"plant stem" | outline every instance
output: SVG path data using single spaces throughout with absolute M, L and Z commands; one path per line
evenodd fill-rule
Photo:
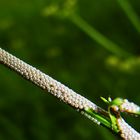
M 116 44 L 107 38 L 98 31 L 93 27 L 92 27 L 82 18 L 78 15 L 74 14 L 73 14 L 69 17 L 71 21 L 81 29 L 89 36 L 103 47 L 107 50 L 116 55 L 122 57 L 127 57 L 131 55 L 131 54 L 125 51 Z
M 78 94 L 72 90 L 61 83 L 55 80 L 34 67 L 33 67 L 14 56 L 10 54 L 4 50 L 0 48 L 0 63 L 1 63 L 13 70 L 17 73 L 25 78 L 25 79 L 30 81 L 42 89 L 49 92 L 53 95 L 59 99 L 72 107 L 77 110 L 84 115 L 98 124 L 101 124 L 107 127 L 109 127 L 112 125 L 107 123 L 109 123 L 108 119 L 106 122 L 106 118 L 109 117 L 108 113 L 103 109 L 98 106 L 84 97 Z M 93 116 L 89 114 L 87 110 L 92 110 L 92 112 Z M 102 117 L 99 117 L 100 116 Z
M 137 31 L 140 33 L 140 21 L 139 17 L 134 10 L 131 5 L 128 1 L 129 0 L 117 0 L 120 5 L 128 18 L 131 22 Z
M 24 62 L 11 54 L 0 48 L 0 63 L 3 64 L 25 78 L 27 80 L 31 82 L 39 87 L 44 90 L 50 93 L 62 101 L 75 109 L 88 118 L 94 122 L 99 125 L 101 124 L 103 126 L 107 128 L 112 132 L 117 135 L 121 138 L 125 138 L 123 139 L 128 140 L 135 138 L 132 140 L 138 140 L 139 137 L 140 139 L 140 134 L 131 127 L 120 117 L 113 115 L 119 113 L 116 109 L 112 112 L 110 108 L 114 107 L 112 105 L 120 105 L 121 102 L 118 99 L 111 103 L 114 103 L 110 106 L 112 107 L 109 106 L 109 111 L 106 111 L 84 97 L 78 94 L 71 89 L 47 75 L 42 72 L 34 67 Z M 139 108 L 135 105 L 131 103 L 125 101 L 126 108 L 129 109 L 130 112 L 137 113 L 137 109 L 139 112 Z M 129 138 L 125 135 L 127 135 L 127 133 L 130 139 L 126 139 Z M 102 99 L 106 102 L 107 102 L 103 97 Z M 123 110 L 125 110 L 125 106 L 123 106 Z M 130 107 L 130 108 L 127 107 L 131 106 Z

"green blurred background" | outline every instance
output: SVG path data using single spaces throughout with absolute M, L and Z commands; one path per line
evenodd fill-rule
M 140 105 L 140 55 L 140 20 L 140 0 L 133 1 L 127 0 L 78 0 L 17 0 L 0 0 L 0 46 L 4 49 L 43 71 L 71 88 L 100 106 L 106 109 L 106 105 L 100 100 L 100 96 L 107 97 L 109 96 L 113 98 L 118 97 L 126 98 Z M 104 128 L 97 126 L 89 120 L 79 114 L 71 108 L 58 100 L 50 94 L 46 93 L 8 69 L 1 65 L 0 68 L 0 140 L 70 140 L 74 139 L 85 140 L 91 140 L 95 139 L 108 140 L 117 139 L 109 131 Z M 125 118 L 135 129 L 140 130 L 140 118 L 129 117 L 125 116 Z

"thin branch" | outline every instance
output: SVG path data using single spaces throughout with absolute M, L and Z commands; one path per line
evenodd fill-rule
M 39 70 L 34 67 L 33 67 L 26 63 L 16 57 L 12 55 L 0 48 L 0 62 L 3 64 L 16 72 L 27 80 L 31 81 L 33 83 L 42 89 L 50 93 L 62 101 L 69 105 L 83 114 L 88 117 L 92 120 L 98 124 L 103 124 L 94 118 L 90 118 L 86 111 L 86 110 L 90 109 L 97 114 L 98 113 L 103 116 L 109 117 L 107 116 L 109 116 L 107 112 L 90 101 L 84 97 L 78 94 L 71 89 L 67 87 L 59 82 L 55 80 L 51 77 L 45 74 Z M 107 123 L 102 125 L 106 125 L 107 127 Z
M 137 132 L 132 128 L 124 121 L 120 115 L 120 112 L 127 112 L 139 115 L 140 113 L 140 107 L 125 100 L 118 98 L 112 101 L 111 99 L 107 100 L 106 99 L 102 97 L 103 100 L 107 103 L 108 103 L 108 111 L 106 111 L 95 104 L 84 97 L 78 94 L 64 85 L 50 77 L 34 67 L 26 63 L 14 56 L 10 54 L 4 50 L 0 48 L 0 63 L 3 64 L 25 78 L 25 79 L 30 81 L 42 89 L 46 91 L 51 93 L 51 94 L 59 99 L 65 103 L 69 105 L 94 122 L 99 125 L 105 126 L 107 128 L 112 132 L 119 136 L 119 137 L 124 139 L 127 140 L 140 140 L 140 134 Z

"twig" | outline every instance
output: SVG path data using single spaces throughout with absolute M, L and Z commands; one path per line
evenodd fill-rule
M 128 102 L 126 103 L 128 104 L 124 105 L 124 100 L 120 99 L 121 98 L 112 101 L 102 98 L 105 102 L 109 104 L 108 107 L 108 111 L 106 111 L 95 104 L 84 97 L 78 94 L 64 85 L 50 77 L 34 67 L 33 67 L 14 56 L 10 54 L 4 50 L 0 48 L 0 63 L 1 63 L 18 73 L 20 75 L 24 77 L 25 79 L 30 81 L 42 89 L 49 92 L 56 97 L 72 107 L 88 118 L 90 119 L 97 124 L 100 125 L 104 126 L 109 129 L 120 137 L 126 140 L 140 140 L 140 134 L 137 132 L 132 128 L 122 119 L 120 115 L 120 111 L 122 111 L 137 114 L 139 114 L 140 110 L 139 106 L 135 106 Z M 130 107 L 128 111 L 127 106 L 127 105 Z M 125 135 L 128 134 L 128 136 Z

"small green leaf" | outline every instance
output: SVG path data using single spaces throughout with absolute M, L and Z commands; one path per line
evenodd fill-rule
M 119 132 L 119 130 L 117 126 L 117 118 L 113 115 L 110 113 L 110 115 L 109 113 L 112 124 L 112 128 L 115 132 Z
M 98 113 L 98 114 L 89 108 L 90 109 L 85 109 L 86 113 L 87 113 L 100 122 L 102 125 L 108 127 L 106 128 L 111 128 L 111 124 L 109 120 L 110 119 L 106 117 L 108 116 L 103 116 L 103 115 Z
M 107 104 L 111 103 L 106 99 L 103 97 L 99 97 Z
M 111 103 L 111 105 L 114 105 L 119 106 L 123 103 L 123 99 L 119 98 L 115 98 Z

